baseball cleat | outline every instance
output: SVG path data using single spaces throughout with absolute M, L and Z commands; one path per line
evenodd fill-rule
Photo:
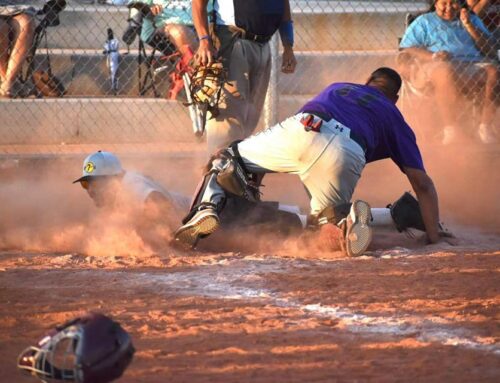
M 345 222 L 346 227 L 345 232 L 345 249 L 348 256 L 353 257 L 362 255 L 366 250 L 371 242 L 372 238 L 372 230 L 369 224 L 371 220 L 371 210 L 370 206 L 367 202 L 360 200 L 355 200 L 352 205 L 350 212 Z
M 216 231 L 219 226 L 219 217 L 213 208 L 206 208 L 196 212 L 192 218 L 187 223 L 183 225 L 175 232 L 174 236 L 176 241 L 180 242 L 184 245 L 193 248 L 195 247 L 199 238 L 208 236 L 209 235 Z

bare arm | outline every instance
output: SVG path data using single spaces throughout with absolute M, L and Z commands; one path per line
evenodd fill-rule
M 207 8 L 208 0 L 192 0 L 192 15 L 193 21 L 198 37 L 201 38 L 198 49 L 196 55 L 198 63 L 202 65 L 205 65 L 213 61 L 214 49 L 211 40 L 208 38 L 202 38 L 209 35 L 208 20 Z
M 489 37 L 482 31 L 473 24 L 470 19 L 470 15 L 469 11 L 465 9 L 461 9 L 460 19 L 464 27 L 471 37 L 476 45 L 483 55 L 487 56 L 490 55 L 493 50 L 493 46 L 492 45 Z
M 477 15 L 482 18 L 485 14 L 491 2 L 491 0 L 476 0 L 470 6 L 473 11 Z
M 424 171 L 418 169 L 405 167 L 404 171 L 407 176 L 418 199 L 423 220 L 425 225 L 427 236 L 430 243 L 434 243 L 438 242 L 440 238 L 439 231 L 439 219 L 438 196 L 432 180 Z
M 294 73 L 297 63 L 294 53 L 292 45 L 283 41 L 283 46 L 282 65 L 281 69 L 283 73 Z M 292 20 L 291 16 L 291 12 L 289 0 L 286 0 L 284 5 L 285 7 L 282 21 L 285 22 Z

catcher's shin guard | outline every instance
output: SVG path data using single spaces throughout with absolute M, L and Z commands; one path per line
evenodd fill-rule
M 258 202 L 260 199 L 259 187 L 261 179 L 255 174 L 248 172 L 243 161 L 240 156 L 238 150 L 238 142 L 234 142 L 226 149 L 218 152 L 212 162 L 213 168 L 217 170 L 217 182 L 223 190 L 231 194 L 245 199 L 251 202 Z
M 197 187 L 188 213 L 182 220 L 182 225 L 176 231 L 174 235 L 175 240 L 186 247 L 194 248 L 200 238 L 203 238 L 216 231 L 219 226 L 219 219 L 218 215 L 225 205 L 226 197 L 219 199 L 218 204 L 207 201 L 203 201 L 206 192 L 209 185 L 216 177 L 216 170 L 212 169 L 206 173 Z
M 413 228 L 421 231 L 425 231 L 425 227 L 421 213 L 419 203 L 415 197 L 406 191 L 401 197 L 392 204 L 391 204 L 386 207 L 390 209 L 390 212 L 397 230 L 400 232 Z
M 183 219 L 183 225 L 177 229 L 174 235 L 176 241 L 177 241 L 188 247 L 194 248 L 200 238 L 203 238 L 208 236 L 217 230 L 219 226 L 219 218 L 216 209 L 216 205 L 208 203 L 201 203 L 196 210 L 190 212 L 189 219 Z

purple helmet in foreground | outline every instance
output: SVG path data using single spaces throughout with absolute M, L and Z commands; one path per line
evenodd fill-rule
M 36 347 L 29 347 L 20 354 L 17 365 L 19 369 L 44 381 L 49 379 L 80 383 L 106 383 L 120 377 L 131 361 L 135 350 L 129 335 L 118 323 L 99 313 L 90 313 L 57 327 L 39 341 Z

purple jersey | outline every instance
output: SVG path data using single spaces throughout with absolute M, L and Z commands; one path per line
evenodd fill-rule
M 386 158 L 391 158 L 400 168 L 407 167 L 424 170 L 422 158 L 416 142 L 415 134 L 405 121 L 398 109 L 384 94 L 375 88 L 370 86 L 348 83 L 334 83 L 327 87 L 317 96 L 305 104 L 299 112 L 316 113 L 333 118 L 349 128 L 364 140 L 366 145 L 366 157 L 367 163 Z

